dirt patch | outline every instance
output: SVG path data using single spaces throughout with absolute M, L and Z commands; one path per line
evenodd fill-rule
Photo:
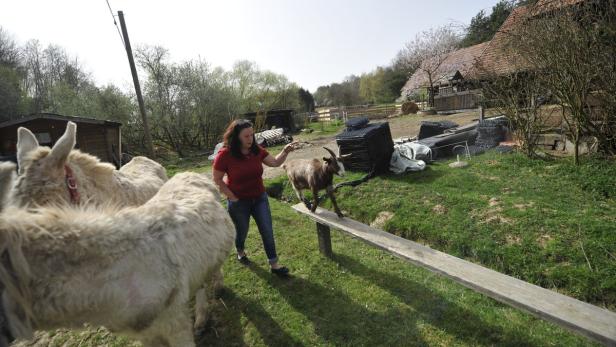
M 448 211 L 448 209 L 444 206 L 440 204 L 436 204 L 432 209 L 432 210 L 435 214 L 442 215 L 447 213 Z
M 553 240 L 553 236 L 552 238 L 551 235 L 547 234 L 542 234 L 544 235 L 540 235 L 536 240 L 536 241 L 539 245 L 541 247 L 545 249 L 549 243 L 550 242 Z
M 534 206 L 534 201 L 533 203 L 532 201 L 525 204 L 514 204 L 513 207 L 519 210 L 524 211 L 528 209 L 529 208 Z
M 493 223 L 506 224 L 513 224 L 513 220 L 507 218 L 502 215 L 503 210 L 502 206 L 502 202 L 498 197 L 493 197 L 489 199 L 488 204 L 489 208 L 486 210 L 475 210 L 471 211 L 471 218 L 478 219 L 478 224 L 489 224 Z
M 477 172 L 477 176 L 484 180 L 495 181 L 500 180 L 500 178 L 496 176 L 489 176 L 478 173 Z
M 511 235 L 507 235 L 505 238 L 508 245 L 520 245 L 522 242 L 520 237 L 519 236 Z
M 412 137 L 417 135 L 422 121 L 441 121 L 446 120 L 454 122 L 460 125 L 464 125 L 472 122 L 478 119 L 477 111 L 472 111 L 449 115 L 432 115 L 426 116 L 414 115 L 402 116 L 388 119 L 392 135 L 392 138 L 407 137 Z
M 501 202 L 499 198 L 493 197 L 489 200 L 489 206 L 492 207 L 498 206 L 501 205 Z
M 488 210 L 482 217 L 479 222 L 479 224 L 489 224 L 493 223 L 502 224 L 513 224 L 512 220 L 501 215 L 500 212 L 502 212 L 502 208 L 498 208 L 496 209 Z
M 370 225 L 372 227 L 378 229 L 382 229 L 388 221 L 392 219 L 394 217 L 394 213 L 393 212 L 385 211 L 381 211 Z

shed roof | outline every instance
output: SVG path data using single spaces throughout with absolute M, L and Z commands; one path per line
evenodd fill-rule
M 490 75 L 505 75 L 522 69 L 528 65 L 524 58 L 514 50 L 508 48 L 509 40 L 515 29 L 529 14 L 529 10 L 528 6 L 521 6 L 513 9 L 511 13 L 486 46 L 486 48 L 478 58 L 474 67 L 473 75 L 477 77 L 482 77 Z
M 533 9 L 536 11 L 543 12 L 558 9 L 565 7 L 576 5 L 588 0 L 538 0 Z
M 508 48 L 510 36 L 515 34 L 515 30 L 521 26 L 526 19 L 566 7 L 577 5 L 588 0 L 539 0 L 535 5 L 520 6 L 513 9 L 511 13 L 495 34 L 483 53 L 479 58 L 475 66 L 476 70 L 474 74 L 478 77 L 490 75 L 505 75 L 526 69 L 530 66 L 522 54 L 520 54 L 514 49 Z
M 457 50 L 448 54 L 437 70 L 432 82 L 436 85 L 447 82 L 458 73 L 464 78 L 468 79 L 473 70 L 473 66 L 476 60 L 482 53 L 487 45 L 487 41 L 476 45 Z M 403 88 L 403 91 L 412 91 L 422 87 L 430 86 L 427 73 L 423 69 L 418 69 L 407 82 Z M 435 58 L 431 58 L 426 62 L 427 64 Z
M 118 122 L 113 121 L 89 118 L 85 117 L 73 116 L 67 116 L 58 114 L 50 113 L 37 113 L 24 116 L 14 119 L 10 120 L 0 123 L 0 128 L 16 125 L 28 122 L 33 120 L 40 119 L 46 119 L 64 121 L 72 121 L 76 123 L 86 123 L 90 124 L 103 125 L 115 126 L 119 127 L 123 124 Z
M 566 7 L 577 5 L 588 0 L 539 0 L 535 5 L 519 6 L 515 7 L 491 40 L 480 44 L 452 52 L 437 71 L 439 75 L 435 80 L 435 84 L 445 81 L 446 76 L 451 75 L 457 69 L 465 79 L 474 79 L 484 77 L 488 75 L 503 75 L 526 68 L 528 64 L 523 57 L 514 50 L 508 49 L 508 40 L 517 26 L 521 24 L 525 18 Z M 426 73 L 419 68 L 407 82 L 402 90 L 403 94 L 419 88 L 428 86 L 428 78 Z

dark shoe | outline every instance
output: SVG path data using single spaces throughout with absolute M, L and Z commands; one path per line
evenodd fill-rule
M 289 269 L 286 267 L 281 267 L 277 269 L 271 268 L 271 272 L 281 277 L 288 277 L 289 275 Z
M 239 256 L 238 254 L 237 259 L 241 264 L 246 265 L 250 265 L 251 263 L 251 262 L 246 255 L 242 256 Z

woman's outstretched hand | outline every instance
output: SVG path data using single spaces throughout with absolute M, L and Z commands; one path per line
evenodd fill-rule
M 297 146 L 300 144 L 296 141 L 294 141 L 286 145 L 285 146 L 283 149 L 284 152 L 288 154 L 289 153 L 297 149 Z

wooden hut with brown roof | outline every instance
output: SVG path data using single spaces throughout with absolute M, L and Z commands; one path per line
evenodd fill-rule
M 535 5 L 528 5 L 515 7 L 496 33 L 493 37 L 487 44 L 484 50 L 473 66 L 473 70 L 469 74 L 479 79 L 483 79 L 495 76 L 502 76 L 525 70 L 530 68 L 530 64 L 526 61 L 523 55 L 510 46 L 509 42 L 512 35 L 517 35 L 516 29 L 523 25 L 526 20 L 568 7 L 581 5 L 589 0 L 538 0 Z
M 472 74 L 474 70 L 474 66 L 475 62 L 485 49 L 487 43 L 481 43 L 473 46 L 457 50 L 448 54 L 438 68 L 433 77 L 433 88 L 430 88 L 428 75 L 423 69 L 418 69 L 407 82 L 402 90 L 403 95 L 410 96 L 418 90 L 422 88 L 427 88 L 429 93 L 433 93 L 435 104 L 434 106 L 437 111 L 450 111 L 475 108 L 478 99 L 472 81 L 476 79 Z M 421 64 L 430 64 L 432 61 L 426 61 Z
M 529 65 L 522 55 L 509 47 L 509 36 L 515 34 L 515 29 L 521 25 L 528 18 L 566 7 L 579 5 L 589 0 L 539 0 L 535 5 L 519 6 L 513 9 L 510 14 L 490 41 L 457 50 L 449 54 L 437 70 L 432 89 L 430 87 L 427 73 L 419 68 L 409 79 L 402 89 L 402 96 L 408 98 L 422 88 L 426 88 L 428 93 L 434 93 L 434 109 L 442 114 L 477 107 L 481 93 L 479 88 L 480 82 L 489 78 L 510 74 L 528 68 Z M 429 64 L 429 60 L 423 63 Z
M 117 167 L 121 167 L 121 154 L 122 150 L 121 137 L 121 123 L 112 121 L 82 117 L 68 116 L 50 113 L 36 113 L 0 123 L 0 161 L 16 161 L 17 131 L 19 127 L 26 127 L 34 133 L 40 145 L 47 146 L 53 146 L 58 139 L 64 134 L 67 122 L 71 121 L 77 124 L 77 130 L 76 147 L 82 151 L 96 156 L 103 161 L 111 163 Z

